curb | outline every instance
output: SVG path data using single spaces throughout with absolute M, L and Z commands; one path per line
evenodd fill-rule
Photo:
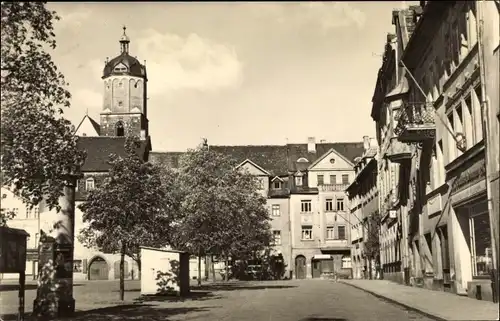
M 425 317 L 433 319 L 437 321 L 449 321 L 449 320 L 434 314 L 425 311 L 398 301 L 379 294 L 361 287 L 347 282 L 341 281 L 338 282 L 347 285 L 363 291 L 372 295 L 380 299 L 387 301 L 391 303 L 420 314 L 425 316 Z

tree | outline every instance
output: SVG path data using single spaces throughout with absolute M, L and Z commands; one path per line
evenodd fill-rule
M 379 212 L 375 212 L 367 218 L 365 222 L 365 226 L 367 233 L 367 237 L 364 243 L 364 254 L 368 261 L 368 266 L 369 278 L 372 279 L 372 262 L 374 261 L 379 264 L 380 252 L 380 237 L 381 217 Z
M 211 151 L 205 146 L 200 146 L 196 149 L 188 151 L 181 159 L 179 173 L 179 179 L 183 193 L 182 205 L 175 245 L 180 248 L 198 256 L 198 284 L 201 284 L 201 257 L 210 254 L 227 260 L 232 255 L 243 252 L 245 248 L 249 251 L 253 251 L 264 237 L 253 231 L 268 228 L 268 213 L 264 205 L 265 201 L 257 192 L 257 185 L 253 176 L 247 173 L 235 170 L 236 162 L 230 156 Z
M 44 198 L 49 208 L 60 209 L 59 202 L 65 182 L 65 174 L 77 173 L 85 157 L 85 152 L 77 150 L 77 139 L 74 135 L 74 128 L 69 121 L 63 118 L 63 108 L 70 106 L 70 94 L 66 88 L 67 84 L 63 76 L 58 70 L 47 50 L 56 48 L 56 44 L 52 21 L 60 19 L 55 12 L 47 9 L 45 2 L 1 2 L 1 9 L 1 132 L 1 156 L 2 186 L 10 186 L 15 193 L 28 200 L 30 205 L 36 205 Z
M 120 299 L 124 300 L 124 260 L 126 254 L 140 264 L 140 246 L 164 246 L 165 240 L 162 236 L 170 223 L 170 213 L 178 207 L 174 198 L 169 197 L 169 191 L 174 181 L 163 168 L 143 161 L 136 151 L 139 143 L 138 138 L 126 138 L 125 147 L 125 156 L 110 155 L 110 162 L 111 168 L 108 176 L 102 185 L 89 192 L 86 201 L 78 206 L 83 212 L 83 220 L 86 225 L 82 230 L 79 239 L 88 247 L 96 247 L 100 250 L 107 253 L 120 253 Z
M 15 217 L 15 213 L 13 211 L 2 208 L 0 210 L 0 227 L 4 227 L 7 226 L 7 222 Z

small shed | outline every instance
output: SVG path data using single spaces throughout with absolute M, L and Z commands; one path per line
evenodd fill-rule
M 188 252 L 147 247 L 141 247 L 141 295 L 170 294 L 174 294 L 180 296 L 188 295 L 190 290 L 189 287 L 190 280 L 189 271 L 189 256 Z
M 27 238 L 29 235 L 25 230 L 6 227 L 0 227 L 0 273 L 24 273 L 26 266 L 26 260 Z
M 27 238 L 29 235 L 25 230 L 5 227 L 3 225 L 0 229 L 0 273 L 19 273 L 19 286 L 18 297 L 19 299 L 18 314 L 17 320 L 21 321 L 24 320 L 25 283 L 25 277 L 27 245 Z

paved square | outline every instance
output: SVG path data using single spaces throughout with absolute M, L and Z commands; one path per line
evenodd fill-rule
M 259 321 L 263 320 L 282 321 L 339 321 L 346 320 L 351 321 L 382 320 L 386 321 L 419 320 L 429 320 L 429 319 L 380 300 L 371 295 L 347 285 L 324 280 L 293 280 L 289 281 L 235 282 L 204 285 L 200 288 L 193 287 L 191 297 L 183 299 L 156 297 L 139 299 L 139 281 L 126 281 L 125 303 L 118 300 L 118 290 L 119 286 L 117 281 L 92 281 L 82 282 L 73 289 L 77 305 L 77 314 L 69 320 L 88 321 L 123 320 L 170 320 Z M 4 320 L 13 320 L 17 304 L 17 291 L 10 290 L 1 292 Z M 27 312 L 31 310 L 36 290 L 30 289 L 26 294 Z

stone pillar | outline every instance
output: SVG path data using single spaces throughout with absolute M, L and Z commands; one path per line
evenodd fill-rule
M 73 297 L 73 273 L 74 239 L 75 196 L 76 176 L 67 176 L 59 202 L 61 208 L 55 217 L 53 234 L 54 240 L 53 257 L 41 268 L 38 283 L 37 297 L 34 302 L 34 314 L 39 318 L 51 318 L 71 316 L 75 310 L 75 301 Z

